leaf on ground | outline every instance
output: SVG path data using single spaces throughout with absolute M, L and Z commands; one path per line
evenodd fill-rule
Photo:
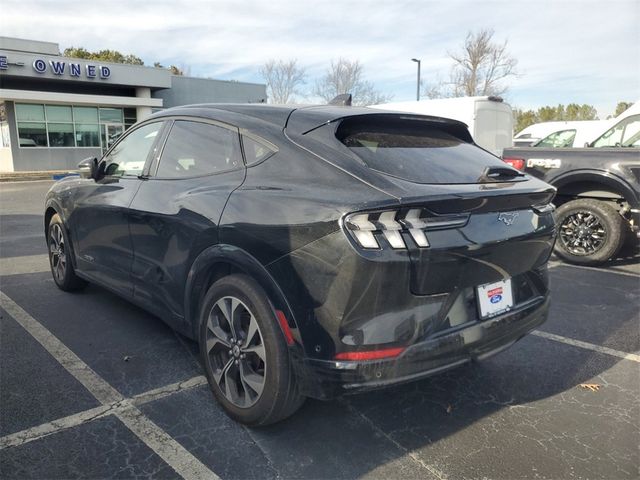
M 590 390 L 591 391 L 595 392 L 599 391 L 600 387 L 600 385 L 595 383 L 584 383 L 579 385 L 581 388 Z

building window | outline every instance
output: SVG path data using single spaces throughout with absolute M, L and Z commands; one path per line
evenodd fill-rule
M 49 147 L 75 147 L 74 136 L 74 125 L 71 123 L 48 123 L 48 131 Z
M 46 147 L 47 143 L 46 124 L 43 122 L 18 122 L 18 127 L 19 145 L 22 147 Z
M 135 109 L 107 108 L 84 106 L 27 104 L 15 104 L 18 131 L 21 147 L 89 147 L 106 149 L 130 124 L 135 123 L 135 118 L 131 119 L 131 109 L 135 115 Z M 105 135 L 101 135 L 102 131 L 110 133 L 112 142 L 107 141 Z
M 16 114 L 18 121 L 45 121 L 44 109 L 44 105 L 26 104 L 16 104 Z
M 123 113 L 122 109 L 114 108 L 100 108 L 100 123 L 124 123 Z
M 76 132 L 76 142 L 78 147 L 100 147 L 100 133 L 98 124 L 75 124 Z
M 65 122 L 72 123 L 73 121 L 72 110 L 71 106 L 50 105 L 46 105 L 46 120 L 49 122 Z
M 91 123 L 98 124 L 98 107 L 79 107 L 73 106 L 73 112 L 74 118 L 76 122 Z

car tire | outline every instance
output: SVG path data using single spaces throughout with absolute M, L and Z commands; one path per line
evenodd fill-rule
M 277 321 L 273 307 L 263 289 L 247 275 L 233 274 L 216 281 L 208 290 L 201 304 L 199 319 L 199 343 L 201 356 L 207 379 L 214 396 L 230 417 L 243 424 L 251 426 L 262 426 L 275 423 L 293 414 L 304 403 L 304 397 L 299 394 L 285 339 Z
M 72 246 L 63 222 L 59 214 L 54 214 L 50 221 L 47 231 L 47 241 L 49 261 L 53 278 L 57 286 L 64 291 L 75 291 L 84 288 L 88 283 L 76 275 L 72 260 Z
M 556 211 L 556 223 L 558 227 L 558 236 L 554 249 L 556 255 L 569 263 L 594 266 L 606 262 L 617 254 L 625 240 L 626 236 L 625 220 L 609 202 L 587 199 L 577 199 L 561 205 Z

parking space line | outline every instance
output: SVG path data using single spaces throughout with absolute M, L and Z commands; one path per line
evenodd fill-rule
M 215 479 L 219 478 L 210 470 L 174 439 L 149 419 L 136 407 L 127 401 L 122 395 L 103 379 L 47 329 L 4 293 L 0 290 L 0 303 L 6 312 L 15 320 L 30 334 L 75 378 L 103 405 L 110 408 L 110 404 L 122 402 L 127 407 L 115 414 L 132 432 L 180 475 L 184 478 L 193 479 Z
M 422 468 L 429 472 L 438 480 L 447 480 L 448 476 L 434 467 L 426 463 L 412 451 L 410 451 L 394 439 L 385 431 L 379 427 L 376 423 L 350 403 L 348 400 L 342 400 L 342 403 L 353 413 L 359 416 L 363 421 L 397 448 L 404 453 Z
M 155 401 L 180 392 L 185 391 L 207 384 L 206 378 L 202 376 L 197 376 L 184 381 L 178 382 L 142 393 L 125 400 L 100 406 L 51 421 L 34 427 L 10 434 L 0 438 L 0 449 L 22 445 L 55 433 L 114 414 L 129 408 L 131 405 L 138 406 Z
M 25 444 L 30 442 L 59 432 L 103 417 L 114 413 L 113 408 L 114 403 L 110 405 L 103 405 L 71 415 L 48 422 L 34 427 L 10 434 L 0 438 L 0 450 Z
M 135 395 L 131 399 L 131 404 L 138 406 L 172 395 L 181 391 L 187 390 L 207 384 L 207 380 L 204 376 L 200 375 L 184 381 L 175 383 Z
M 586 342 L 542 331 L 536 330 L 531 332 L 531 334 L 542 338 L 573 346 L 594 351 L 605 354 L 640 363 L 640 355 L 620 351 Z
M 614 267 L 593 267 L 581 265 L 576 265 L 568 263 L 556 261 L 549 261 L 549 268 L 566 267 L 582 269 L 588 270 L 596 272 L 617 274 L 625 276 L 629 276 L 634 277 L 640 279 L 640 274 L 636 273 L 619 270 Z
M 5 276 L 25 274 L 47 272 L 50 270 L 48 257 L 45 253 L 44 254 L 36 255 L 13 257 L 0 258 L 0 275 Z

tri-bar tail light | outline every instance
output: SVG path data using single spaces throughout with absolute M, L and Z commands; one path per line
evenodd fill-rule
M 430 246 L 426 233 L 430 230 L 438 230 L 462 227 L 468 223 L 469 213 L 461 214 L 437 216 L 430 215 L 426 210 L 419 208 L 413 208 L 406 210 L 388 210 L 380 212 L 354 213 L 347 216 L 344 221 L 345 229 L 349 232 L 360 247 L 373 250 L 381 248 L 379 237 L 383 236 L 387 243 L 394 249 L 407 249 L 406 238 L 407 233 L 419 248 L 426 248 Z

